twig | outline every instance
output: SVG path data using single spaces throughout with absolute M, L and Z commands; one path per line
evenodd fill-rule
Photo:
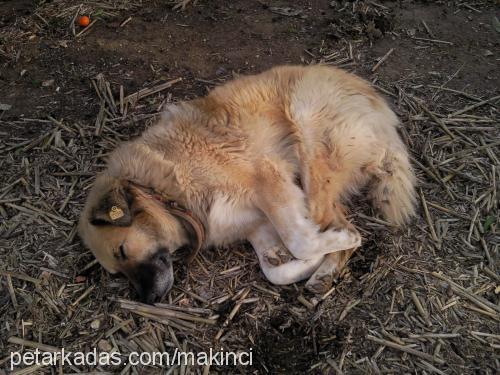
M 425 20 L 422 19 L 421 21 L 424 27 L 429 35 L 432 39 L 435 39 L 435 36 L 434 35 L 425 21 Z
M 167 308 L 163 307 L 153 306 L 143 304 L 138 302 L 125 300 L 120 300 L 121 307 L 128 310 L 142 312 L 164 317 L 173 318 L 207 324 L 214 325 L 217 321 L 213 319 L 204 318 L 179 311 L 171 310 Z
M 7 341 L 10 343 L 25 346 L 31 348 L 38 349 L 43 352 L 61 352 L 60 348 L 54 346 L 48 345 L 33 341 L 23 339 L 19 337 L 18 337 L 13 336 L 9 337 Z
M 394 48 L 391 48 L 378 62 L 374 65 L 371 71 L 372 71 L 372 73 L 376 71 L 380 66 L 383 62 L 385 62 L 394 51 Z
M 91 22 L 91 23 L 78 33 L 76 34 L 75 38 L 79 38 L 80 37 L 89 31 L 97 21 L 99 19 L 95 19 L 95 20 Z
M 410 293 L 412 299 L 417 309 L 417 310 L 424 320 L 426 322 L 427 326 L 432 326 L 432 322 L 430 320 L 428 312 L 425 309 L 418 298 L 418 297 L 413 289 Z
M 448 41 L 440 40 L 436 39 L 432 39 L 417 37 L 413 37 L 414 40 L 424 41 L 443 44 L 453 45 L 453 43 Z
M 457 116 L 488 103 L 494 101 L 498 99 L 500 99 L 500 95 L 482 101 L 466 107 L 462 109 L 452 113 L 447 116 L 449 118 Z
M 419 191 L 425 215 L 426 220 L 428 224 L 431 234 L 432 239 L 437 243 L 439 243 L 439 240 L 435 231 L 433 222 L 429 212 L 425 198 L 423 193 L 421 189 Z
M 479 296 L 472 294 L 464 288 L 459 285 L 442 274 L 437 272 L 430 272 L 433 276 L 442 280 L 448 283 L 454 292 L 460 296 L 467 299 L 471 302 L 475 304 L 483 309 L 488 311 L 492 313 L 500 312 L 500 307 Z
M 366 335 L 367 339 L 392 348 L 414 355 L 429 361 L 434 362 L 441 364 L 445 364 L 445 361 L 432 355 L 425 353 L 409 347 L 405 346 L 386 340 L 382 339 L 370 335 Z
M 231 321 L 239 310 L 242 305 L 242 301 L 246 298 L 251 289 L 247 288 L 240 297 L 239 302 L 237 302 L 231 311 L 229 315 L 223 324 L 223 328 L 219 330 L 214 338 L 215 341 L 218 341 L 221 337 L 224 331 L 224 328 L 228 326 Z

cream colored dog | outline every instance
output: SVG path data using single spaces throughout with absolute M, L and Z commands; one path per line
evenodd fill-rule
M 107 169 L 98 176 L 87 200 L 80 222 L 80 235 L 102 265 L 111 273 L 121 272 L 128 276 L 143 300 L 150 303 L 164 296 L 173 283 L 171 254 L 182 246 L 205 247 L 248 239 L 257 254 L 264 275 L 274 284 L 288 284 L 309 278 L 306 286 L 317 293 L 326 291 L 351 254 L 361 243 L 361 235 L 346 219 L 341 203 L 366 184 L 374 204 L 389 222 L 401 224 L 413 213 L 415 180 L 405 147 L 397 133 L 398 119 L 385 102 L 364 80 L 338 69 L 324 66 L 286 66 L 275 68 L 258 75 L 240 78 L 215 89 L 205 98 L 168 106 L 158 123 L 145 131 L 141 137 L 121 146 L 110 155 Z

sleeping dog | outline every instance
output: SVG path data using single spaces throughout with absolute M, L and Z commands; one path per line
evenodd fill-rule
M 110 155 L 106 170 L 98 175 L 87 199 L 79 224 L 80 236 L 106 270 L 112 273 L 122 273 L 128 277 L 143 301 L 152 303 L 162 298 L 171 288 L 173 281 L 172 254 L 181 247 L 190 246 L 194 253 L 203 248 L 248 239 L 256 253 L 263 273 L 272 284 L 285 285 L 308 279 L 305 287 L 317 293 L 326 292 L 353 252 L 361 243 L 361 235 L 347 220 L 343 203 L 365 186 L 371 200 L 386 220 L 395 224 L 403 224 L 414 212 L 414 176 L 405 146 L 397 134 L 398 119 L 383 99 L 363 80 L 342 70 L 325 66 L 282 66 L 257 75 L 240 78 L 214 89 L 207 97 L 168 106 L 159 121 L 136 139 L 122 145 Z

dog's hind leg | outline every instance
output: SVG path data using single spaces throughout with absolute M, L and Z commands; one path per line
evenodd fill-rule
M 264 159 L 258 165 L 258 171 L 254 199 L 256 204 L 263 212 L 271 222 L 285 245 L 295 258 L 303 260 L 313 259 L 331 252 L 346 250 L 360 245 L 361 237 L 357 231 L 353 231 L 351 228 L 331 229 L 321 232 L 319 226 L 309 216 L 305 200 L 305 193 L 293 182 L 293 176 L 287 172 L 287 168 L 272 160 Z
M 318 267 L 323 262 L 323 256 L 318 256 L 308 260 L 302 260 L 294 259 L 288 250 L 284 245 L 274 227 L 269 221 L 260 225 L 252 232 L 248 238 L 254 249 L 258 257 L 261 269 L 268 280 L 275 285 L 286 285 L 306 279 L 311 276 Z
M 332 168 L 332 163 L 328 161 L 328 155 L 318 153 L 315 159 L 308 163 L 305 167 L 303 178 L 307 180 L 306 191 L 309 208 L 312 219 L 324 230 L 332 227 L 337 229 L 348 228 L 352 231 L 357 231 L 353 225 L 346 219 L 344 206 L 339 202 L 342 191 L 342 187 L 346 182 L 345 171 L 339 168 Z M 357 248 L 354 248 L 342 251 L 331 253 L 326 255 L 322 263 L 309 279 L 306 284 L 305 287 L 314 293 L 323 294 L 329 290 L 349 259 Z

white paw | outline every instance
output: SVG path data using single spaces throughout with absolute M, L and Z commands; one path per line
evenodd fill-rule
M 341 229 L 339 230 L 330 230 L 321 234 L 322 238 L 321 251 L 323 253 L 327 253 L 337 251 L 345 250 L 358 247 L 361 245 L 361 237 L 360 233 L 356 230 L 348 229 Z

